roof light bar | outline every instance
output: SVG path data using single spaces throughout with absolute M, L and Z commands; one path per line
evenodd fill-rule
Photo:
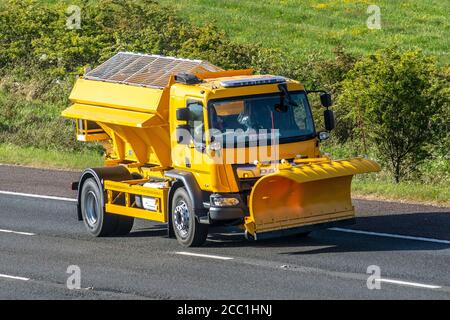
M 236 87 L 249 86 L 256 85 L 271 84 L 287 82 L 285 77 L 277 76 L 271 76 L 269 77 L 250 78 L 246 79 L 230 80 L 225 80 L 220 82 L 221 86 L 226 87 L 224 88 Z

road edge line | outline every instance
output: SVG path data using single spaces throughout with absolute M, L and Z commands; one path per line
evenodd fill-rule
M 350 233 L 369 235 L 385 237 L 401 239 L 419 241 L 431 242 L 435 243 L 446 244 L 450 244 L 450 240 L 446 240 L 430 238 L 402 235 L 386 233 L 383 233 L 367 231 L 351 229 L 339 228 L 330 228 L 327 230 Z
M 4 233 L 8 233 L 20 235 L 33 236 L 37 235 L 34 233 L 26 232 L 16 231 L 4 229 L 0 229 L 0 232 Z
M 4 274 L 0 274 L 0 278 L 12 279 L 15 280 L 28 281 L 31 279 L 29 278 L 21 277 L 8 275 Z
M 194 253 L 182 251 L 178 251 L 173 253 L 176 253 L 174 254 L 189 256 L 197 257 L 214 259 L 221 260 L 231 260 L 235 259 L 233 257 L 229 257 L 213 255 L 204 254 Z
M 42 199 L 51 200 L 63 201 L 68 202 L 76 202 L 77 200 L 78 199 L 62 197 L 52 196 L 41 195 L 35 194 L 23 193 L 8 191 L 4 191 L 0 190 L 0 194 L 16 196 L 20 196 L 25 197 Z

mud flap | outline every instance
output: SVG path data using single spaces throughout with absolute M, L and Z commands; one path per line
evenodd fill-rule
M 261 238 L 263 234 L 283 234 L 283 232 L 273 232 L 284 230 L 286 234 L 292 234 L 291 230 L 302 230 L 298 227 L 320 224 L 327 224 L 331 222 L 352 219 L 354 215 L 354 209 L 351 199 L 351 182 L 353 175 L 363 173 L 380 171 L 379 165 L 373 161 L 361 158 L 346 160 L 328 161 L 287 167 L 260 179 L 253 187 L 249 200 L 250 215 L 246 217 L 244 226 L 247 234 L 256 239 Z

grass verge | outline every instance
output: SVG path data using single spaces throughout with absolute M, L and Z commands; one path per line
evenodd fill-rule
M 101 166 L 103 163 L 102 156 L 93 151 L 86 151 L 78 153 L 52 150 L 46 150 L 29 147 L 22 147 L 9 144 L 0 144 L 0 163 L 6 164 L 25 165 L 25 166 L 51 168 L 58 169 L 83 169 L 87 167 Z
M 450 206 L 450 189 L 443 185 L 433 185 L 414 182 L 401 182 L 398 184 L 382 181 L 374 181 L 357 178 L 353 180 L 352 187 L 352 194 L 357 196 L 364 197 L 371 199 L 390 200 L 402 202 L 410 202 L 428 204 L 443 206 Z

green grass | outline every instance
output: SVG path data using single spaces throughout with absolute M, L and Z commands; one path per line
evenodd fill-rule
M 245 43 L 259 43 L 267 47 L 279 48 L 290 54 L 301 58 L 308 54 L 320 51 L 322 55 L 330 57 L 332 48 L 341 45 L 353 53 L 370 53 L 380 48 L 395 44 L 403 48 L 422 48 L 424 52 L 438 56 L 442 63 L 450 63 L 448 35 L 450 31 L 450 20 L 447 15 L 450 10 L 450 2 L 438 0 L 412 0 L 408 1 L 390 0 L 369 1 L 365 0 L 267 0 L 263 1 L 245 0 L 180 0 L 175 2 L 171 0 L 158 0 L 163 4 L 175 6 L 181 13 L 197 25 L 212 22 L 236 40 Z M 381 30 L 369 30 L 365 24 L 369 16 L 366 12 L 369 4 L 377 4 L 381 9 Z
M 352 191 L 353 195 L 363 196 L 369 196 L 375 198 L 379 197 L 383 199 L 398 200 L 411 201 L 427 203 L 448 206 L 450 206 L 450 190 L 447 185 L 425 184 L 414 182 L 401 182 L 397 184 L 391 182 L 375 181 L 355 178 L 352 184 Z
M 103 159 L 97 152 L 91 151 L 84 151 L 79 153 L 69 152 L 64 152 L 53 150 L 44 150 L 31 147 L 24 147 L 8 144 L 0 144 L 0 163 L 5 164 L 12 164 L 29 166 L 62 169 L 83 169 L 88 167 L 103 166 Z

